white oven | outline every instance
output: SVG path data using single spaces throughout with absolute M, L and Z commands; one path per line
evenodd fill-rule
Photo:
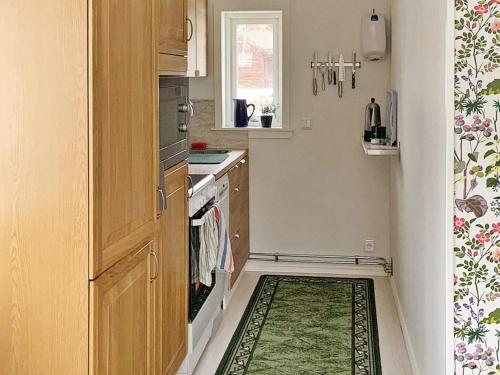
M 192 374 L 214 330 L 214 322 L 221 311 L 224 297 L 226 281 L 226 274 L 216 267 L 212 272 L 212 284 L 208 286 L 200 283 L 198 278 L 199 268 L 200 234 L 199 227 L 203 222 L 205 214 L 218 202 L 218 191 L 214 176 L 190 175 L 191 182 L 189 206 L 190 224 L 190 281 L 189 290 L 189 325 L 188 354 L 180 368 L 178 374 Z

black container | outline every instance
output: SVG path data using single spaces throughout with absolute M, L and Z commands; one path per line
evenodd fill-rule
M 384 126 L 378 126 L 376 130 L 376 138 L 381 139 L 386 139 L 387 132 L 386 131 L 386 127 Z
M 234 127 L 247 127 L 249 120 L 255 112 L 255 106 L 252 104 L 247 104 L 246 99 L 233 99 L 234 103 Z M 252 113 L 248 116 L 248 107 L 253 107 Z
M 261 115 L 261 123 L 263 128 L 270 128 L 272 127 L 273 115 L 270 115 L 265 114 Z

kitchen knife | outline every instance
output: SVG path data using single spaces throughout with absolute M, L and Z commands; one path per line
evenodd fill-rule
M 355 89 L 356 87 L 356 52 L 353 52 L 353 58 L 352 75 L 352 89 Z
M 338 88 L 338 94 L 341 99 L 343 96 L 343 83 L 345 80 L 345 63 L 343 55 L 341 53 L 339 60 L 339 72 L 338 83 L 339 87 Z

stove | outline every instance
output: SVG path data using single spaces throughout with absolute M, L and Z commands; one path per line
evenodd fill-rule
M 177 373 L 179 375 L 191 375 L 214 331 L 214 323 L 222 312 L 222 305 L 224 297 L 226 278 L 226 273 L 216 267 L 212 272 L 212 285 L 202 285 L 199 280 L 199 265 L 201 242 L 203 238 L 200 226 L 204 223 L 203 216 L 217 203 L 218 195 L 218 190 L 214 175 L 201 175 L 191 174 L 189 178 L 189 218 L 190 232 L 189 263 L 189 314 L 188 337 L 188 353 Z

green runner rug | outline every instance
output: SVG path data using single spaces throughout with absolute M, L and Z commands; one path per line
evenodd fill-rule
M 308 374 L 343 375 L 381 375 L 373 281 L 368 279 L 326 278 L 267 275 L 261 277 L 235 333 L 218 368 L 216 375 L 303 375 Z

